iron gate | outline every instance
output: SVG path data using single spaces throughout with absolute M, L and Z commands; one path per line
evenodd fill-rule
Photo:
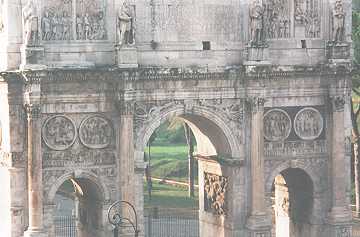
M 55 236 L 58 237 L 76 237 L 76 220 L 75 216 L 55 216 L 54 220 L 55 230 Z
M 199 237 L 199 223 L 198 210 L 190 210 L 168 209 L 163 209 L 153 208 L 151 209 L 145 209 L 145 237 Z

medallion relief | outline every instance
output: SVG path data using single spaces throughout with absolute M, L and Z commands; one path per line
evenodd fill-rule
M 113 138 L 113 129 L 108 120 L 102 117 L 96 115 L 85 119 L 80 125 L 79 134 L 80 139 L 83 145 L 87 147 L 95 149 L 99 149 L 107 147 L 111 142 Z
M 323 118 L 319 111 L 313 108 L 308 107 L 310 108 L 305 108 L 301 110 L 296 114 L 294 122 L 294 128 L 295 132 L 301 139 L 306 140 L 311 140 L 315 139 L 319 137 L 323 130 Z
M 289 135 L 290 134 L 292 125 L 291 124 L 291 120 L 289 116 L 285 111 L 278 109 L 273 109 L 269 111 L 264 115 L 264 135 L 267 140 L 272 141 L 278 141 L 285 140 Z
M 72 146 L 75 141 L 77 134 L 76 127 L 73 121 L 69 118 L 65 116 L 61 115 L 56 115 L 46 120 L 42 128 L 42 136 L 45 143 L 48 147 L 54 150 L 64 150 Z

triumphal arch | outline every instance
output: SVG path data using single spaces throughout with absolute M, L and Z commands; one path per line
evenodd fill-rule
M 200 237 L 351 237 L 350 183 L 351 137 L 350 108 L 351 78 L 351 0 L 145 0 L 0 0 L 0 48 L 1 150 L 0 167 L 1 187 L 0 210 L 1 214 L 0 233 L 2 237 L 30 237 L 55 236 L 54 216 L 58 209 L 55 200 L 58 193 L 76 198 L 79 236 L 113 237 L 106 215 L 107 209 L 115 200 L 126 200 L 134 205 L 139 217 L 140 236 L 144 236 L 143 199 L 144 149 L 152 133 L 166 119 L 178 117 L 190 126 L 197 141 L 196 156 L 199 162 L 199 205 Z M 65 192 L 72 184 L 75 192 Z

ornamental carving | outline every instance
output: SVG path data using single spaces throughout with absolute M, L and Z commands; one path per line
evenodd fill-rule
M 341 227 L 343 228 L 339 228 L 338 227 L 336 236 L 339 237 L 350 237 L 351 235 L 351 231 L 349 227 Z
M 344 96 L 335 96 L 331 98 L 333 109 L 333 111 L 338 112 L 340 112 L 344 110 L 345 103 L 345 99 Z
M 45 5 L 41 20 L 42 40 L 46 41 L 55 40 L 103 40 L 107 38 L 105 19 L 105 6 L 102 0 L 64 0 L 60 1 L 54 0 L 44 1 Z
M 276 141 L 285 140 L 289 135 L 291 131 L 291 120 L 289 116 L 285 111 L 278 109 L 273 109 L 269 111 L 264 115 L 264 135 L 267 140 L 272 141 Z
M 48 147 L 54 150 L 64 150 L 72 146 L 75 141 L 77 134 L 76 128 L 74 122 L 69 118 L 65 116 L 60 115 L 56 115 L 47 119 L 42 128 L 42 136 L 45 143 Z
M 309 141 L 300 141 L 278 142 L 264 142 L 264 153 L 265 157 L 283 157 L 285 158 L 301 156 L 309 156 L 322 154 L 326 154 L 327 150 L 327 144 L 326 140 L 313 140 Z
M 79 133 L 79 137 L 82 143 L 86 146 L 90 148 L 97 149 L 105 148 L 106 147 L 110 144 L 113 139 L 113 133 L 114 135 L 113 129 L 111 125 L 108 120 L 104 118 L 97 115 L 96 115 L 85 119 L 81 124 L 80 126 Z
M 295 132 L 301 139 L 306 140 L 311 140 L 315 139 L 319 137 L 323 130 L 323 118 L 319 111 L 313 108 L 308 107 L 310 108 L 305 108 L 301 110 L 296 114 L 294 122 L 294 128 Z
M 95 150 L 86 150 L 74 151 L 69 150 L 65 151 L 47 152 L 43 153 L 43 165 L 45 168 L 58 167 L 84 167 L 95 166 L 108 165 L 112 165 L 116 164 L 115 154 L 111 151 Z
M 204 199 L 205 210 L 209 212 L 211 212 L 217 215 L 225 215 L 226 213 L 226 191 L 228 183 L 228 179 L 222 176 L 219 176 L 214 174 L 206 173 L 205 171 L 204 176 Z

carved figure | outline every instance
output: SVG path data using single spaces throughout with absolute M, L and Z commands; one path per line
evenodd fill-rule
M 83 20 L 83 25 L 84 29 L 83 27 L 84 32 L 83 32 L 84 34 L 83 39 L 85 40 L 89 40 L 91 39 L 90 35 L 91 37 L 91 25 L 90 18 L 88 13 L 85 13 Z
M 42 40 L 50 40 L 52 36 L 52 22 L 48 11 L 45 11 L 44 16 L 43 15 L 41 23 L 42 35 Z
M 24 41 L 25 45 L 33 45 L 37 44 L 38 40 L 38 35 L 39 31 L 38 26 L 38 21 L 37 10 L 36 6 L 33 1 L 34 0 L 28 0 L 28 1 L 24 8 L 23 9 L 22 14 L 23 18 L 24 34 Z
M 344 25 L 345 13 L 343 7 L 342 0 L 336 0 L 333 12 L 333 39 L 336 43 L 337 42 L 343 41 L 344 37 Z
M 250 11 L 250 17 L 251 37 L 251 42 L 255 44 L 260 44 L 263 40 L 263 21 L 264 11 L 264 7 L 261 5 L 260 0 L 255 0 L 255 1 L 252 5 Z
M 119 8 L 118 15 L 117 14 L 118 26 L 117 32 L 118 34 L 118 44 L 121 45 L 125 44 L 126 45 L 132 45 L 135 43 L 134 34 L 134 17 L 129 5 L 128 4 L 125 0 L 121 8 Z
M 76 17 L 76 30 L 77 38 L 78 40 L 82 39 L 84 35 L 83 20 L 83 19 L 80 14 L 77 14 Z
M 61 16 L 62 33 L 61 40 L 69 40 L 71 37 L 71 27 L 72 23 L 71 19 L 66 11 L 64 11 L 62 17 Z

